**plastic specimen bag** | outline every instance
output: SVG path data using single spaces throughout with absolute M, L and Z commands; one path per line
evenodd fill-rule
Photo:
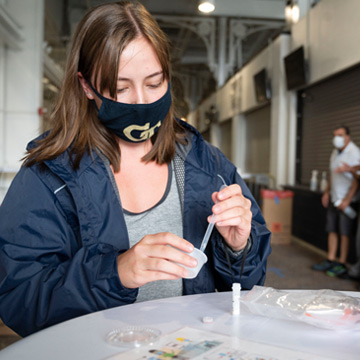
M 347 295 L 337 291 L 324 289 L 320 290 L 298 290 L 289 291 L 279 290 L 269 287 L 254 286 L 245 296 L 241 298 L 241 303 L 245 305 L 254 314 L 281 319 L 301 321 L 318 327 L 337 330 L 340 329 L 352 329 L 356 328 L 360 330 L 360 298 Z

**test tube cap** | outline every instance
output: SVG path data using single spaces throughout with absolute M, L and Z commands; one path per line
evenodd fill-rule
M 233 283 L 232 286 L 232 290 L 236 292 L 240 292 L 241 288 L 241 284 L 239 283 Z

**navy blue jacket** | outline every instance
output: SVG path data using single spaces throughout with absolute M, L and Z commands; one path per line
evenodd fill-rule
M 130 248 L 123 211 L 103 160 L 95 152 L 92 156 L 86 155 L 82 158 L 79 169 L 73 170 L 68 161 L 68 154 L 64 153 L 54 160 L 46 161 L 45 166 L 22 167 L 12 183 L 0 209 L 0 316 L 6 324 L 20 335 L 25 336 L 48 326 L 85 314 L 109 308 L 132 303 L 136 300 L 138 290 L 122 287 L 117 270 L 117 256 Z M 253 285 L 264 283 L 267 257 L 270 253 L 270 233 L 267 229 L 258 206 L 232 163 L 227 160 L 219 150 L 205 142 L 199 133 L 188 125 L 184 124 L 192 141 L 180 154 L 184 162 L 185 176 L 183 200 L 183 237 L 199 248 L 208 224 L 207 216 L 211 214 L 212 203 L 211 194 L 219 189 L 221 182 L 217 174 L 222 176 L 228 184 L 239 183 L 246 197 L 252 200 L 252 245 L 247 255 L 241 281 L 243 288 L 251 289 Z M 233 279 L 239 282 L 242 255 L 233 255 L 224 244 L 215 228 L 206 250 L 209 259 L 196 279 L 183 280 L 184 295 L 220 291 L 230 291 Z

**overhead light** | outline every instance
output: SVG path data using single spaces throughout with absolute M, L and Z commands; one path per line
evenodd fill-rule
M 215 9 L 215 0 L 199 0 L 199 4 L 198 7 L 199 11 L 203 12 L 204 13 L 210 13 L 214 11 Z
M 285 18 L 287 22 L 290 21 L 291 21 L 292 15 L 292 5 L 291 1 L 287 1 L 285 9 Z
M 289 24 L 293 24 L 298 22 L 300 17 L 300 9 L 298 4 L 297 1 L 293 0 L 288 0 L 286 4 L 285 11 L 285 18 L 287 23 Z
M 300 15 L 300 9 L 298 4 L 296 2 L 294 5 L 293 3 L 292 10 L 292 21 L 293 23 L 297 23 L 299 21 Z

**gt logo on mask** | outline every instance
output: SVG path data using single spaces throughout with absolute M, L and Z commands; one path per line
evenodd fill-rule
M 88 82 L 90 86 L 95 93 L 102 101 L 99 109 L 94 98 L 92 101 L 98 112 L 98 117 L 102 124 L 110 130 L 117 136 L 126 141 L 133 142 L 142 142 L 152 137 L 158 130 L 169 112 L 172 102 L 170 82 L 168 86 L 166 93 L 159 99 L 151 103 L 142 103 L 138 104 L 122 103 L 103 96 Z
M 158 122 L 158 123 L 151 128 L 150 127 L 150 123 L 146 123 L 146 124 L 142 126 L 136 125 L 131 125 L 125 128 L 123 132 L 126 137 L 130 140 L 136 142 L 143 141 L 150 138 L 154 135 L 155 131 L 155 130 L 161 126 L 161 121 Z M 137 139 L 132 134 L 133 131 L 139 131 L 140 133 Z

